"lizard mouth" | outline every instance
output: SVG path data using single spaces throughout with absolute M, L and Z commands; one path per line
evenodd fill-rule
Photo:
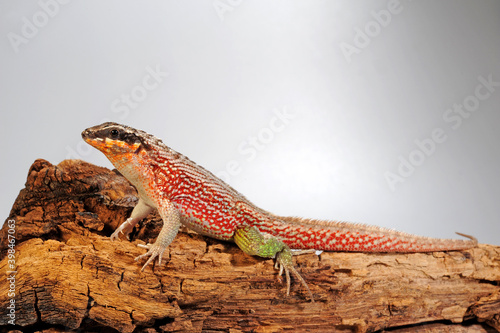
M 93 132 L 88 128 L 88 129 L 83 130 L 81 134 L 82 138 L 86 141 L 91 138 L 95 138 L 95 136 Z

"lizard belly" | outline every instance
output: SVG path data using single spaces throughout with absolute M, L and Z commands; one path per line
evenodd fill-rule
M 214 228 L 210 221 L 204 220 L 193 216 L 189 216 L 181 213 L 182 218 L 181 219 L 181 223 L 190 229 L 195 231 L 200 234 L 214 238 L 222 240 L 226 240 L 228 241 L 233 239 L 234 232 L 229 230 L 224 232 L 222 228 Z

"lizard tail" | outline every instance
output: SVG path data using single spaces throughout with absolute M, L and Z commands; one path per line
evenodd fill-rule
M 458 235 L 468 238 L 467 240 L 434 238 L 415 235 L 390 229 L 374 226 L 344 222 L 307 219 L 295 217 L 283 217 L 271 215 L 271 228 L 265 225 L 258 228 L 262 231 L 278 237 L 291 248 L 299 249 L 308 248 L 330 251 L 373 252 L 401 252 L 399 253 L 463 250 L 475 247 L 479 243 L 475 237 L 459 233 Z

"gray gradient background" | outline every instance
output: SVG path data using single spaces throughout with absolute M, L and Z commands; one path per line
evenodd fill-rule
M 368 223 L 434 237 L 455 237 L 454 230 L 474 235 L 482 242 L 500 245 L 500 180 L 499 173 L 500 151 L 500 86 L 455 130 L 443 117 L 447 110 L 474 93 L 480 76 L 500 82 L 500 1 L 400 1 L 399 12 L 371 38 L 371 42 L 348 62 L 340 47 L 342 43 L 354 44 L 356 30 L 373 26 L 373 13 L 388 9 L 388 1 L 233 1 L 226 13 L 219 15 L 213 5 L 230 1 L 73 1 L 62 6 L 39 31 L 15 52 L 7 34 L 22 35 L 23 17 L 30 21 L 42 9 L 37 2 L 1 1 L 0 6 L 0 99 L 2 148 L 0 214 L 6 218 L 17 194 L 23 186 L 31 163 L 39 157 L 56 164 L 68 157 L 76 157 L 101 165 L 112 167 L 102 154 L 81 144 L 80 131 L 108 119 L 143 129 L 161 138 L 164 142 L 215 173 L 225 170 L 228 162 L 237 161 L 239 172 L 227 181 L 259 206 L 279 214 Z M 417 148 L 415 141 L 429 138 L 435 128 L 443 129 L 447 139 L 392 191 L 385 178 L 386 172 L 397 172 L 400 157 L 408 158 Z M 140 86 L 149 66 L 170 74 L 129 113 L 116 112 L 112 101 Z M 252 159 L 237 148 L 250 149 L 249 138 L 259 136 L 267 141 Z M 294 115 L 285 125 L 273 120 L 277 109 Z M 270 124 L 280 125 L 270 139 Z

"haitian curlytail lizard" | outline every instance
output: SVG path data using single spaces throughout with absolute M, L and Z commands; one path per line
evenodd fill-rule
M 163 226 L 154 244 L 138 245 L 149 250 L 145 254 L 138 256 L 135 260 L 149 257 L 142 270 L 157 257 L 160 265 L 163 252 L 175 237 L 181 224 L 204 235 L 221 240 L 233 241 L 247 254 L 276 259 L 276 264 L 280 269 L 279 276 L 286 272 L 287 296 L 290 289 L 290 271 L 299 279 L 313 301 L 313 296 L 305 281 L 293 266 L 291 249 L 305 249 L 297 253 L 309 253 L 315 250 L 369 252 L 426 252 L 469 249 L 477 245 L 477 240 L 473 237 L 461 234 L 471 240 L 440 239 L 419 236 L 380 227 L 352 223 L 277 216 L 254 205 L 242 195 L 213 174 L 167 146 L 159 139 L 143 131 L 115 123 L 108 122 L 82 131 L 82 136 L 85 141 L 105 154 L 112 163 L 138 190 L 139 200 L 128 219 L 119 226 L 111 236 L 112 241 L 118 239 L 120 234 L 128 235 L 135 225 L 156 208 L 163 220 Z

